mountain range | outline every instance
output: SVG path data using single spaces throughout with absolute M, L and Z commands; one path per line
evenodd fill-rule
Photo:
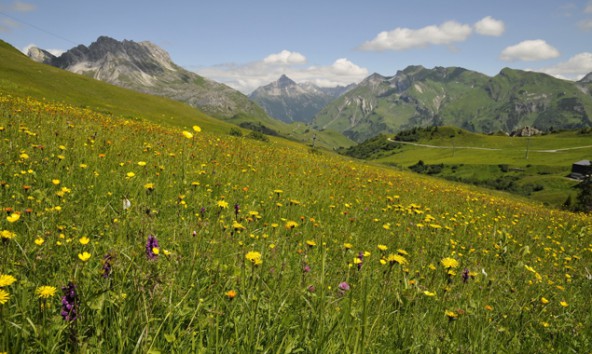
M 34 60 L 141 92 L 167 97 L 190 104 L 215 117 L 244 124 L 245 116 L 248 126 L 271 126 L 283 122 L 304 122 L 312 129 L 338 132 L 359 143 L 382 133 L 393 133 L 415 127 L 448 125 L 483 133 L 510 132 L 529 126 L 543 131 L 592 127 L 592 72 L 578 82 L 562 80 L 545 74 L 504 68 L 493 77 L 459 67 L 437 67 L 430 69 L 420 66 L 410 66 L 390 77 L 374 73 L 358 84 L 345 87 L 321 88 L 308 83 L 297 83 L 284 75 L 276 81 L 255 90 L 249 97 L 225 85 L 207 79 L 174 64 L 166 51 L 149 42 L 120 41 L 107 37 L 100 37 L 88 47 L 81 44 L 57 57 L 39 48 L 31 48 L 28 55 Z
M 122 87 L 145 93 L 161 96 L 184 102 L 203 111 L 212 116 L 223 119 L 229 119 L 241 114 L 261 120 L 268 119 L 264 111 L 258 106 L 249 100 L 247 96 L 223 84 L 205 78 L 195 73 L 184 69 L 173 62 L 167 52 L 149 41 L 137 42 L 127 40 L 119 41 L 109 37 L 101 36 L 89 46 L 80 45 L 65 52 L 59 56 L 55 56 L 45 50 L 34 47 L 29 49 L 28 56 L 34 60 L 76 73 L 84 75 Z
M 390 133 L 421 126 L 454 126 L 477 132 L 491 133 L 500 131 L 509 132 L 528 126 L 544 131 L 588 127 L 592 126 L 592 73 L 577 82 L 562 80 L 545 74 L 504 68 L 500 73 L 493 77 L 459 67 L 439 67 L 428 69 L 421 66 L 410 66 L 390 77 L 372 74 L 354 88 L 330 103 L 317 114 L 311 123 L 314 129 L 331 129 L 342 133 L 355 141 L 360 142 L 382 133 Z
M 285 75 L 282 75 L 278 80 L 267 85 L 259 87 L 250 94 L 249 98 L 261 106 L 270 116 L 288 123 L 298 121 L 307 123 L 311 122 L 317 113 L 329 103 L 344 93 L 353 88 L 355 84 L 346 86 L 328 87 L 320 87 L 311 83 L 297 83 Z

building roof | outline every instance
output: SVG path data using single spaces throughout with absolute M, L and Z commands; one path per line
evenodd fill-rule
M 575 165 L 587 166 L 591 166 L 592 164 L 592 162 L 589 160 L 583 160 L 573 163 Z

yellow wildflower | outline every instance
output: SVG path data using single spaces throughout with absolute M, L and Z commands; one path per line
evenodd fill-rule
M 88 261 L 90 259 L 91 255 L 89 252 L 84 251 L 83 253 L 79 253 L 78 256 L 79 259 L 84 262 Z
M 14 276 L 5 274 L 1 274 L 3 275 L 0 275 L 0 288 L 4 287 L 9 286 L 15 282 L 16 282 L 16 278 Z
M 446 257 L 441 260 L 441 265 L 445 268 L 447 269 L 452 268 L 457 268 L 459 265 L 458 261 L 455 259 L 450 257 Z
M 259 265 L 262 264 L 262 260 L 261 258 L 262 256 L 260 252 L 252 251 L 251 251 L 246 254 L 245 258 L 249 261 L 255 265 Z
M 13 223 L 19 220 L 20 218 L 20 214 L 16 213 L 11 213 L 11 215 L 7 216 L 6 219 L 8 222 Z
M 56 292 L 56 288 L 52 286 L 41 286 L 36 289 L 36 294 L 37 294 L 39 298 L 44 298 L 46 299 L 54 296 Z
M 0 305 L 7 303 L 10 298 L 10 294 L 6 291 L 2 289 L 0 289 Z

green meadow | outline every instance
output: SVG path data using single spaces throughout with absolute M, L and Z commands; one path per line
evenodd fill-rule
M 378 141 L 367 142 L 365 147 L 354 147 L 350 149 L 366 150 L 364 157 L 376 162 L 405 170 L 421 161 L 426 165 L 442 165 L 428 174 L 450 180 L 480 185 L 521 195 L 554 208 L 560 208 L 570 195 L 576 198 L 578 181 L 567 178 L 571 171 L 572 162 L 592 159 L 592 134 L 589 130 L 560 132 L 551 134 L 529 137 L 511 137 L 503 135 L 490 135 L 478 134 L 455 128 L 439 127 L 420 130 L 415 141 L 409 142 L 394 141 L 396 137 L 384 137 Z
M 592 352 L 590 297 L 592 289 L 592 216 L 548 208 L 522 197 L 412 173 L 406 170 L 357 160 L 281 138 L 231 133 L 234 127 L 179 103 L 126 91 L 26 61 L 17 51 L 0 49 L 0 314 L 0 353 L 280 353 L 571 352 Z M 534 163 L 536 149 L 555 149 L 554 139 L 566 139 L 562 147 L 584 146 L 585 137 L 567 134 L 531 139 L 528 165 L 520 160 L 525 140 L 516 140 L 516 160 L 495 162 L 495 151 L 470 158 L 457 142 L 454 150 L 429 148 L 422 153 L 408 145 L 392 156 L 381 156 L 398 166 L 435 162 L 425 154 L 438 153 L 451 164 L 480 165 L 508 164 L 508 174 L 516 167 L 562 174 L 566 164 L 559 158 L 543 164 Z M 480 137 L 467 138 L 463 145 L 478 146 Z M 576 161 L 576 149 L 566 151 Z M 565 182 L 559 177 L 552 182 L 560 186 Z M 454 173 L 468 173 L 459 166 Z
M 503 194 L 355 161 L 273 137 L 267 142 L 208 131 L 197 122 L 182 129 L 118 117 L 66 104 L 0 95 L 0 204 L 4 213 L 1 220 L 0 295 L 0 352 L 42 352 L 179 353 L 190 352 L 373 352 L 584 352 L 591 351 L 589 297 L 592 287 L 592 221 L 590 216 L 552 210 Z

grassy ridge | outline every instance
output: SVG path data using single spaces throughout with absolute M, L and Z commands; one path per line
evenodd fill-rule
M 198 110 L 185 104 L 161 97 L 143 94 L 115 86 L 83 76 L 32 61 L 15 48 L 0 40 L 0 93 L 21 97 L 33 97 L 50 101 L 63 102 L 70 105 L 88 108 L 109 115 L 124 117 L 128 119 L 144 120 L 162 125 L 187 129 L 196 123 L 209 131 L 227 134 L 232 127 L 246 121 L 252 121 L 253 117 L 239 116 L 228 120 L 229 123 L 213 118 Z M 310 144 L 315 133 L 317 146 L 331 149 L 341 146 L 350 146 L 352 142 L 337 133 L 311 131 L 302 125 L 288 125 L 268 117 L 262 123 L 279 134 L 291 140 Z
M 267 144 L 207 131 L 181 134 L 181 130 L 108 116 L 88 109 L 4 95 L 0 97 L 0 203 L 5 213 L 0 221 L 1 238 L 0 268 L 0 351 L 17 352 L 223 352 L 436 352 L 539 352 L 548 350 L 586 352 L 591 350 L 589 303 L 592 262 L 591 218 L 587 216 L 553 211 L 512 198 L 430 178 L 363 164 L 326 153 L 312 153 L 305 147 L 272 141 Z M 72 304 L 76 314 L 64 310 L 61 289 L 72 281 L 77 296 L 64 299 Z M 158 244 L 148 243 L 150 234 L 156 237 Z

